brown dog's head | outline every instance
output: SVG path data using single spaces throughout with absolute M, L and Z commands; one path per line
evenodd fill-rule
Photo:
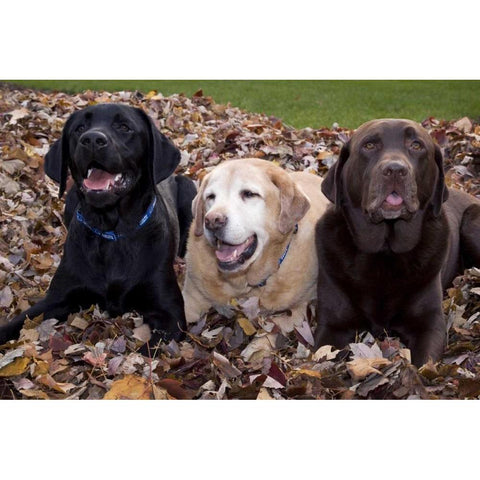
M 287 173 L 270 162 L 257 159 L 240 159 L 223 162 L 204 178 L 193 203 L 194 233 L 197 237 L 204 235 L 215 254 L 219 268 L 224 271 L 234 272 L 244 270 L 261 256 L 267 245 L 281 244 L 293 230 L 296 224 L 305 214 L 310 206 L 308 199 L 298 188 Z
M 444 181 L 443 161 L 441 151 L 422 126 L 410 120 L 398 119 L 380 119 L 368 122 L 359 127 L 347 144 L 343 147 L 338 161 L 331 169 L 322 185 L 322 190 L 328 199 L 340 207 L 348 205 L 358 208 L 375 224 L 388 220 L 404 219 L 409 221 L 419 209 L 424 210 L 431 207 L 435 216 L 440 214 L 442 203 L 449 197 Z

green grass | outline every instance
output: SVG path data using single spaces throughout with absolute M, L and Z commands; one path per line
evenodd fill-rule
M 228 103 L 248 111 L 272 115 L 297 128 L 331 126 L 335 122 L 344 127 L 355 128 L 367 120 L 384 117 L 401 117 L 421 121 L 430 116 L 451 121 L 466 116 L 478 120 L 480 116 L 480 80 L 363 80 L 359 81 L 349 80 L 204 80 L 20 80 L 11 82 L 33 88 L 77 93 L 86 89 L 111 91 L 128 90 L 138 90 L 145 92 L 156 90 L 165 95 L 181 92 L 189 96 L 201 88 L 205 95 L 212 96 L 217 103 Z

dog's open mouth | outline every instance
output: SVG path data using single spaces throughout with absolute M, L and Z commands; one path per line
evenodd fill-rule
M 86 178 L 84 178 L 83 185 L 87 190 L 99 192 L 110 191 L 116 189 L 121 189 L 126 187 L 127 181 L 126 176 L 121 173 L 111 173 L 99 168 L 92 167 L 88 169 Z
M 215 252 L 220 268 L 227 270 L 233 270 L 246 262 L 254 253 L 257 247 L 257 236 L 254 234 L 241 243 L 242 244 L 233 245 L 217 239 L 217 242 Z

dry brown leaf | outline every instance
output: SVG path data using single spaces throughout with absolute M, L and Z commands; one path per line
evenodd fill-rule
M 71 389 L 75 388 L 75 385 L 70 383 L 62 383 L 56 382 L 50 374 L 45 374 L 37 377 L 35 380 L 41 384 L 44 385 L 50 389 L 60 393 L 66 393 Z
M 228 359 L 224 356 L 215 351 L 213 353 L 213 362 L 221 371 L 227 378 L 235 377 L 241 375 L 241 371 L 231 364 Z
M 155 400 L 165 400 L 174 399 L 174 397 L 171 397 L 168 393 L 166 389 L 153 385 L 153 396 Z
M 376 373 L 381 374 L 381 372 L 376 368 L 392 364 L 390 360 L 383 358 L 367 358 L 363 357 L 347 362 L 346 366 L 348 371 L 350 375 L 354 381 L 358 381 L 363 379 L 372 373 Z
M 151 399 L 153 394 L 152 384 L 142 377 L 130 374 L 119 380 L 114 381 L 109 391 L 105 394 L 103 398 L 109 400 L 127 399 L 134 400 L 144 400 Z
M 0 307 L 9 308 L 13 301 L 13 296 L 11 288 L 9 286 L 5 286 L 0 292 Z
M 145 323 L 133 329 L 133 337 L 139 340 L 143 343 L 145 343 L 149 341 L 151 337 L 151 331 L 149 326 Z
M 336 358 L 337 354 L 338 354 L 339 350 L 334 349 L 334 347 L 330 345 L 325 345 L 321 347 L 314 353 L 312 358 L 314 361 L 318 361 L 322 359 L 331 360 L 335 358 Z
M 299 368 L 301 369 L 294 370 L 292 373 L 293 376 L 296 376 L 304 374 L 305 375 L 316 378 L 322 378 L 322 373 L 318 371 L 309 369 L 305 369 Z
M 47 393 L 41 390 L 37 389 L 30 389 L 26 390 L 20 390 L 20 393 L 26 397 L 30 398 L 39 399 L 43 399 L 47 400 L 50 398 Z
M 79 329 L 83 331 L 84 330 L 88 327 L 89 323 L 87 320 L 79 316 L 75 316 L 75 318 L 71 321 L 70 325 Z

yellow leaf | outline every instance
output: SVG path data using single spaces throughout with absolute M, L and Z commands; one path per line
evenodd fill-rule
M 316 158 L 319 160 L 323 160 L 327 158 L 332 156 L 332 152 L 328 151 L 322 151 L 317 153 Z
M 33 377 L 38 377 L 36 376 L 47 374 L 49 371 L 49 364 L 45 361 L 37 361 L 35 367 L 33 374 Z
M 392 363 L 389 360 L 384 358 L 358 358 L 358 359 L 347 362 L 347 369 L 350 375 L 354 381 L 362 380 L 371 373 L 375 373 L 382 374 L 376 367 L 386 366 Z
M 30 358 L 19 357 L 1 369 L 0 370 L 0 377 L 6 377 L 20 375 L 26 371 L 27 367 L 30 362 Z
M 322 376 L 321 372 L 313 370 L 307 369 L 299 369 L 292 372 L 295 376 L 303 374 L 308 376 L 318 378 L 322 378 Z
M 46 399 L 48 401 L 49 397 L 46 393 L 41 390 L 35 390 L 31 389 L 27 390 L 23 389 L 25 390 L 20 390 L 20 393 L 25 396 L 31 398 L 42 399 Z
M 122 399 L 152 399 L 152 385 L 144 378 L 132 374 L 128 374 L 123 378 L 112 383 L 111 389 L 107 392 L 103 398 L 111 400 Z
M 239 306 L 238 302 L 235 298 L 231 298 L 229 302 L 230 306 L 235 307 L 233 308 L 238 308 Z
M 252 323 L 246 318 L 242 317 L 237 319 L 238 322 L 241 327 L 246 335 L 249 336 L 255 334 L 257 330 L 256 329 Z
M 146 94 L 145 98 L 149 100 L 156 96 L 157 95 L 157 91 L 156 90 L 152 90 L 150 91 Z

